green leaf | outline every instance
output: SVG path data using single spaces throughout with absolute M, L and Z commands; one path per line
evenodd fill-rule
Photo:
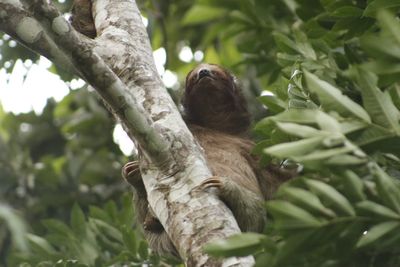
M 287 111 L 278 114 L 272 117 L 269 117 L 260 122 L 261 123 L 265 120 L 271 120 L 279 122 L 289 122 L 301 124 L 310 124 L 317 123 L 317 119 L 316 118 L 318 113 L 322 112 L 321 111 L 315 110 L 285 110 Z
M 370 34 L 362 37 L 361 42 L 362 46 L 367 52 L 381 60 L 392 61 L 398 61 L 400 58 L 400 48 L 396 42 L 391 38 L 372 35 Z
M 305 33 L 296 28 L 295 27 L 293 31 L 296 41 L 297 48 L 304 56 L 304 57 L 312 60 L 316 60 L 317 58 L 317 56 L 312 46 Z
M 349 146 L 335 148 L 324 150 L 317 150 L 309 154 L 297 155 L 292 157 L 293 160 L 309 166 L 310 167 L 317 165 L 322 166 L 325 164 L 337 165 L 341 165 L 346 164 L 346 162 L 342 162 L 335 157 L 341 157 L 348 156 L 347 160 L 351 160 L 347 163 L 352 165 L 357 164 L 363 163 L 367 160 L 362 157 L 351 157 L 350 155 L 346 155 L 347 153 L 354 152 L 354 148 Z
M 364 190 L 364 185 L 360 177 L 356 176 L 358 175 L 352 171 L 348 169 L 344 171 L 343 175 L 344 177 L 343 182 L 345 186 L 344 187 L 345 192 L 352 196 L 352 197 L 358 201 L 365 200 L 366 196 L 363 190 Z
M 361 248 L 372 244 L 376 241 L 383 237 L 384 235 L 388 235 L 391 232 L 396 232 L 400 229 L 395 229 L 400 227 L 400 222 L 396 221 L 388 221 L 390 222 L 385 222 L 377 225 L 373 227 L 364 235 L 360 238 L 356 246 L 356 247 Z
M 31 234 L 27 234 L 27 237 L 29 241 L 35 248 L 37 253 L 42 254 L 51 255 L 56 253 L 56 251 L 50 243 L 45 239 L 39 236 Z
M 63 222 L 59 220 L 53 219 L 47 219 L 43 221 L 43 223 L 45 226 L 49 231 L 49 232 L 63 236 L 64 238 L 68 238 L 74 236 L 74 234 L 68 226 Z
M 342 134 L 347 134 L 356 131 L 366 128 L 368 124 L 365 123 L 365 122 L 357 120 L 358 119 L 352 120 L 354 119 L 348 119 L 350 120 L 341 121 L 340 124 L 340 132 L 344 133 Z
M 141 240 L 139 244 L 138 251 L 138 253 L 141 259 L 148 259 L 149 255 L 148 247 L 147 243 L 143 240 Z
M 85 216 L 83 212 L 77 203 L 75 203 L 72 210 L 71 215 L 71 226 L 73 231 L 78 235 L 85 235 L 86 231 L 86 225 Z
M 317 123 L 321 130 L 334 133 L 341 133 L 341 127 L 339 123 L 335 118 L 324 112 L 321 111 L 316 113 L 316 117 L 315 118 Z
M 299 137 L 305 138 L 329 135 L 329 133 L 318 130 L 312 127 L 302 125 L 293 123 L 286 123 L 278 122 L 276 123 L 278 127 L 279 128 L 286 133 Z
M 400 134 L 400 126 L 399 121 L 400 117 L 400 113 L 394 105 L 389 95 L 383 93 L 376 85 L 377 78 L 371 73 L 366 71 L 361 68 L 357 68 L 357 78 L 361 86 L 361 90 L 364 106 L 371 117 L 373 122 L 389 130 L 395 131 L 398 134 Z
M 103 235 L 119 242 L 123 242 L 122 235 L 122 234 L 118 229 L 111 225 L 103 221 L 97 219 L 91 218 L 89 218 L 89 222 L 96 226 L 99 232 L 103 233 Z
M 330 84 L 326 82 L 321 80 L 316 76 L 306 71 L 304 71 L 305 76 L 307 85 L 309 90 L 317 94 L 319 98 L 324 109 L 331 111 L 335 111 L 343 115 L 349 116 L 354 116 L 359 118 L 369 123 L 372 122 L 367 112 L 358 104 L 353 101 L 349 98 L 347 96 L 343 95 L 341 91 Z
M 281 246 L 278 248 L 276 258 L 276 265 L 274 266 L 285 266 L 285 264 L 281 264 L 286 261 L 287 261 L 293 257 L 293 255 L 295 255 L 304 250 L 304 248 L 308 247 L 308 242 L 312 236 L 313 235 L 313 231 L 298 231 L 292 234 L 282 242 L 281 241 Z
M 311 209 L 312 211 L 316 211 L 320 213 L 329 217 L 335 217 L 335 213 L 331 210 L 327 208 L 320 202 L 319 198 L 310 192 L 306 190 L 299 188 L 284 186 L 279 191 L 279 195 L 282 194 L 282 197 L 286 197 L 295 202 L 296 204 L 305 208 Z
M 28 249 L 27 240 L 25 234 L 26 236 L 26 226 L 25 224 L 19 217 L 12 208 L 4 204 L 0 203 L 0 222 L 4 222 L 6 223 L 8 228 L 11 233 L 11 236 L 15 246 L 19 249 L 23 251 L 27 251 Z
M 274 217 L 277 220 L 281 223 L 279 227 L 288 229 L 301 228 L 312 228 L 321 226 L 322 224 L 318 219 L 305 210 L 286 201 L 278 200 L 267 201 L 267 212 L 271 212 Z M 286 219 L 279 220 L 282 216 Z
M 227 15 L 228 11 L 226 9 L 222 8 L 213 7 L 204 5 L 193 5 L 186 13 L 182 21 L 182 25 L 189 25 L 198 24 L 214 20 L 220 18 L 222 18 Z
M 400 24 L 398 20 L 394 15 L 386 10 L 379 10 L 377 15 L 377 19 L 378 19 L 383 29 L 387 31 L 396 41 L 399 46 L 400 44 Z
M 398 1 L 392 0 L 373 0 L 375 1 L 370 1 L 368 5 L 364 11 L 364 16 L 372 16 L 379 10 L 385 8 L 390 8 L 398 6 L 400 6 L 400 4 Z
M 394 134 L 396 133 L 391 132 L 384 128 L 378 125 L 372 124 L 364 130 L 359 133 L 354 137 L 353 142 L 359 146 L 364 146 L 368 145 L 385 140 L 385 139 L 389 139 L 396 135 Z
M 370 201 L 366 200 L 356 204 L 356 207 L 361 211 L 368 213 L 369 215 L 392 219 L 396 220 L 400 219 L 400 214 L 397 213 L 387 207 L 377 203 Z
M 273 36 L 276 44 L 280 50 L 289 54 L 298 54 L 299 52 L 296 43 L 290 39 L 285 35 L 281 33 L 277 32 L 276 32 L 272 34 L 274 35 Z
M 125 226 L 123 228 L 123 240 L 125 245 L 132 254 L 136 254 L 137 252 L 137 239 L 134 231 L 132 228 Z
M 374 175 L 378 191 L 380 196 L 386 205 L 387 205 L 398 212 L 400 212 L 400 186 L 398 182 L 389 176 L 376 164 L 370 164 L 369 167 L 372 174 Z
M 355 156 L 351 156 L 351 155 L 346 154 L 344 155 L 335 155 L 330 157 L 325 163 L 327 165 L 345 166 L 346 165 L 358 165 L 363 164 L 368 160 L 365 158 L 360 158 Z
M 333 207 L 347 215 L 354 216 L 355 216 L 355 212 L 352 206 L 348 200 L 339 192 L 333 187 L 323 182 L 315 180 L 307 179 L 305 179 L 305 183 L 311 190 L 315 192 L 319 195 L 324 198 L 331 203 Z
M 285 143 L 283 143 L 264 149 L 264 152 L 280 158 L 293 157 L 303 155 L 320 147 L 323 140 L 323 137 L 314 137 L 297 141 Z
M 289 98 L 294 99 L 302 100 L 306 100 L 309 99 L 309 96 L 308 96 L 300 89 L 296 86 L 292 84 L 289 84 L 288 87 L 288 94 Z
M 255 233 L 244 233 L 240 234 L 234 235 L 225 239 L 219 240 L 208 244 L 204 247 L 204 251 L 209 254 L 214 256 L 227 257 L 237 256 L 241 257 L 242 256 L 246 256 L 254 253 L 262 247 L 262 241 L 267 238 L 264 235 Z
M 292 99 L 289 100 L 288 105 L 288 109 L 311 109 L 312 107 L 310 106 L 308 101 L 297 99 L 292 98 Z
M 346 17 L 361 17 L 363 14 L 363 10 L 354 6 L 344 6 L 334 10 L 335 11 L 331 13 L 332 16 L 345 18 Z
M 264 95 L 258 98 L 260 101 L 263 104 L 268 107 L 268 110 L 272 111 L 274 114 L 279 113 L 285 110 L 286 108 L 286 106 L 285 102 L 284 102 L 275 96 L 273 95 Z

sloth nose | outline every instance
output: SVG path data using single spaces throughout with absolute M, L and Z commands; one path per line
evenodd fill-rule
M 207 76 L 210 76 L 211 74 L 209 70 L 205 68 L 201 69 L 200 69 L 198 73 L 198 78 L 200 79 Z

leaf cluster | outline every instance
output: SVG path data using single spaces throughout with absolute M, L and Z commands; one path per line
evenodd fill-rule
M 262 138 L 254 151 L 262 155 L 264 164 L 274 161 L 284 164 L 298 164 L 299 176 L 281 187 L 274 200 L 267 202 L 266 208 L 270 218 L 270 223 L 264 235 L 244 234 L 209 246 L 206 251 L 218 256 L 226 256 L 255 254 L 258 266 L 397 266 L 400 261 L 399 255 L 400 199 L 400 154 L 399 145 L 400 139 L 399 70 L 395 68 L 399 62 L 399 47 L 400 25 L 397 17 L 400 4 L 396 1 L 377 1 L 284 1 L 285 4 L 263 3 L 270 8 L 280 7 L 285 10 L 286 17 L 275 17 L 274 13 L 268 12 L 270 32 L 257 38 L 271 41 L 273 48 L 269 55 L 276 63 L 280 74 L 273 77 L 271 68 L 263 71 L 251 57 L 246 60 L 255 64 L 268 86 L 270 93 L 259 98 L 271 115 L 260 121 L 255 128 Z M 253 8 L 253 17 L 240 14 L 249 20 L 254 19 L 261 4 Z M 254 38 L 248 37 L 249 42 L 260 43 Z

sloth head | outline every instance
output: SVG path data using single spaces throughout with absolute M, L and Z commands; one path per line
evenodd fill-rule
M 187 75 L 183 104 L 186 118 L 188 122 L 194 124 L 231 134 L 239 134 L 247 131 L 250 124 L 250 119 L 245 100 L 238 85 L 236 78 L 229 72 L 220 66 L 212 64 L 201 64 L 195 68 Z

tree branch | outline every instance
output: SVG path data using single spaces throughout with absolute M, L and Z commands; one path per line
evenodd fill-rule
M 241 258 L 232 258 L 219 262 L 211 259 L 202 250 L 203 244 L 241 232 L 230 210 L 219 200 L 214 192 L 196 190 L 198 186 L 211 175 L 202 152 L 181 117 L 171 98 L 168 94 L 156 70 L 148 37 L 136 4 L 133 0 L 94 0 L 93 11 L 98 36 L 94 42 L 89 42 L 74 30 L 55 8 L 43 0 L 23 1 L 30 11 L 26 11 L 18 0 L 0 0 L 0 9 L 12 12 L 18 11 L 21 17 L 13 21 L 12 16 L 0 11 L 0 20 L 9 26 L 0 28 L 16 34 L 12 35 L 33 50 L 49 56 L 54 56 L 53 48 L 59 48 L 59 58 L 66 58 L 69 65 L 73 65 L 77 72 L 89 82 L 99 93 L 125 125 L 130 135 L 134 137 L 141 152 L 141 170 L 150 204 L 188 266 L 250 266 L 255 262 L 251 257 Z M 26 19 L 35 22 L 34 34 L 27 38 L 27 31 L 23 24 Z M 46 35 L 44 46 L 39 41 Z M 49 52 L 47 44 L 51 44 Z
M 63 67 L 66 70 L 72 73 L 76 72 L 79 76 L 79 72 L 74 67 L 70 59 L 62 52 L 59 49 L 52 39 L 48 35 L 39 22 L 29 13 L 25 10 L 22 4 L 18 1 L 12 2 L 3 0 L 5 1 L 0 1 L 0 30 L 6 33 L 23 45 L 37 53 L 44 56 L 56 64 Z

